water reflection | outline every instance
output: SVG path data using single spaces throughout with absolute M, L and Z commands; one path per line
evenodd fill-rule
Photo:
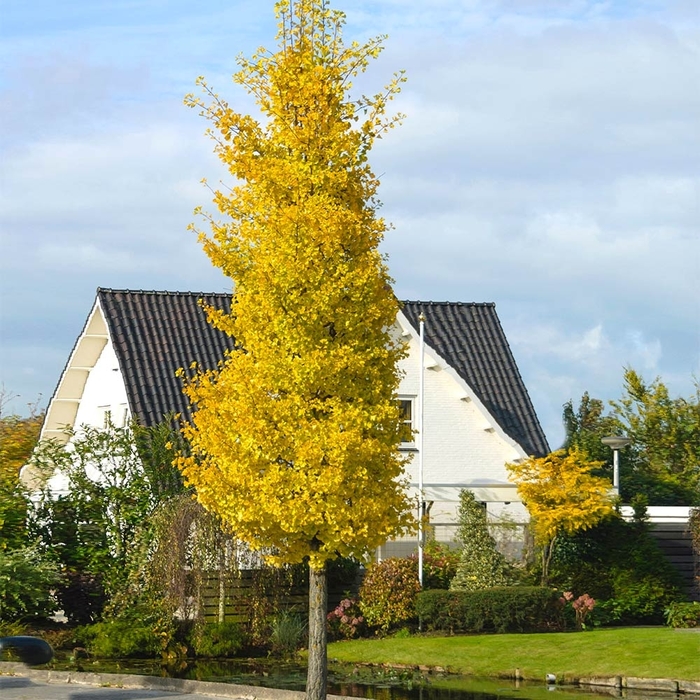
M 499 681 L 447 674 L 427 674 L 409 669 L 390 669 L 333 662 L 329 664 L 328 694 L 377 700 L 601 700 L 607 698 L 625 698 L 629 700 L 681 700 L 681 696 L 673 693 L 632 691 L 601 687 L 547 686 L 543 679 L 542 683 Z M 306 674 L 306 665 L 269 659 L 229 660 L 182 660 L 176 664 L 164 665 L 152 660 L 84 660 L 79 666 L 59 657 L 50 666 L 59 670 L 76 670 L 100 673 L 128 673 L 304 691 Z

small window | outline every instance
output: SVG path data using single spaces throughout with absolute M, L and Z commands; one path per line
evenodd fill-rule
M 414 442 L 413 432 L 415 427 L 414 424 L 414 400 L 411 398 L 401 398 L 399 401 L 401 420 L 401 441 L 402 445 L 412 445 Z
M 112 413 L 110 407 L 100 407 L 103 417 L 103 428 L 106 429 L 110 428 L 112 425 Z

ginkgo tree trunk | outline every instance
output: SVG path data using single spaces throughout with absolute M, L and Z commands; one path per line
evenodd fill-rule
M 213 373 L 189 369 L 185 390 L 194 408 L 192 422 L 184 429 L 194 453 L 179 463 L 202 504 L 220 516 L 235 536 L 280 565 L 308 560 L 310 569 L 308 698 L 321 699 L 326 691 L 326 563 L 339 556 L 360 557 L 407 527 L 411 519 L 400 454 L 401 426 L 396 396 L 403 345 L 392 333 L 398 308 L 384 260 L 378 248 L 388 225 L 377 214 L 377 180 L 367 160 L 374 141 L 401 119 L 385 116 L 388 103 L 401 87 L 402 73 L 377 95 L 351 98 L 352 82 L 381 51 L 383 36 L 362 45 L 342 42 L 344 15 L 321 0 L 284 0 L 275 5 L 279 26 L 277 51 L 259 50 L 250 60 L 242 58 L 233 80 L 254 96 L 261 113 L 258 119 L 236 112 L 200 78 L 204 96 L 185 98 L 209 120 L 217 152 L 234 179 L 231 189 L 214 192 L 221 219 L 210 217 L 210 232 L 199 234 L 206 253 L 234 282 L 231 314 L 208 309 L 209 322 L 235 338 L 236 346 Z

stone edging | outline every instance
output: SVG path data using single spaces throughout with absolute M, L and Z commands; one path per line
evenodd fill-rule
M 700 694 L 700 681 L 691 681 L 617 676 L 609 677 L 578 677 L 566 676 L 560 679 L 560 685 L 595 686 L 619 689 L 662 691 L 679 694 Z M 370 664 L 363 664 L 369 667 L 377 665 L 381 667 L 402 670 L 412 670 L 426 672 L 449 673 L 449 670 L 439 667 L 430 667 L 418 665 L 392 664 Z M 531 680 L 522 677 L 516 668 L 515 680 Z M 513 679 L 513 676 L 501 676 L 504 680 Z
M 148 689 L 190 693 L 243 700 L 303 700 L 305 694 L 300 691 L 283 690 L 257 686 L 238 685 L 207 681 L 200 681 L 126 674 L 110 674 L 83 672 L 30 669 L 21 663 L 0 662 L 0 675 L 18 675 L 46 683 L 54 683 Z M 636 690 L 646 690 L 685 694 L 700 695 L 700 681 L 691 681 L 614 676 L 567 679 L 570 684 Z M 327 695 L 329 700 L 349 700 L 341 696 Z
M 700 695 L 700 681 L 678 681 L 666 679 L 660 679 L 616 676 L 610 678 L 594 677 L 573 679 L 571 682 L 577 685 L 584 685 L 610 687 L 620 690 L 624 689 L 637 690 L 659 691 L 672 693 L 689 694 L 696 694 Z
M 239 700 L 303 700 L 305 694 L 300 691 L 282 690 L 255 686 L 237 685 L 205 681 L 200 681 L 125 674 L 105 674 L 99 673 L 30 669 L 20 663 L 0 662 L 0 675 L 18 675 L 40 682 L 50 684 L 54 683 L 158 690 L 207 695 L 214 697 L 233 698 Z M 337 696 L 327 695 L 330 700 L 346 700 Z

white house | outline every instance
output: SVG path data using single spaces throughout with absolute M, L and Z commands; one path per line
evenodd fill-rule
M 499 321 L 494 304 L 405 301 L 394 328 L 408 343 L 409 353 L 400 365 L 404 375 L 399 388 L 407 422 L 417 429 L 422 406 L 423 432 L 400 448 L 411 457 L 408 467 L 411 488 L 418 500 L 419 470 L 422 466 L 424 497 L 439 539 L 449 539 L 460 489 L 469 487 L 495 517 L 508 510 L 517 521 L 525 516 L 514 486 L 508 481 L 505 463 L 532 455 L 541 456 L 550 451 Z M 47 411 L 41 437 L 66 441 L 65 426 L 104 426 L 108 420 L 123 426 L 132 415 L 145 425 L 154 425 L 172 411 L 187 416 L 190 410 L 175 371 L 196 361 L 203 368 L 214 368 L 234 340 L 208 325 L 199 301 L 226 311 L 230 308 L 231 295 L 98 289 L 96 300 L 65 367 Z M 423 368 L 421 364 L 420 317 L 424 318 Z

